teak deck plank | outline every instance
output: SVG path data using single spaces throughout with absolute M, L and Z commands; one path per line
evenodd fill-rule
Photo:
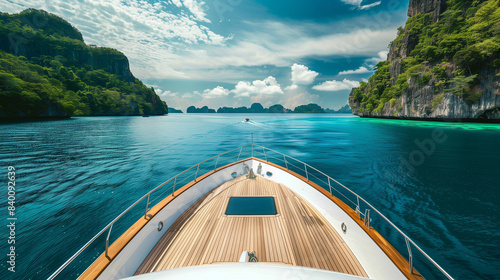
M 221 185 L 201 198 L 182 214 L 166 232 L 138 269 L 135 275 L 156 271 L 174 268 L 224 262 L 237 262 L 243 251 L 255 251 L 259 262 L 270 262 L 295 265 L 330 270 L 366 277 L 367 275 L 353 254 L 338 234 L 318 211 L 307 202 L 285 186 L 263 178 L 259 176 L 255 179 L 248 179 L 242 176 Z M 225 212 L 230 196 L 274 196 L 278 214 L 266 216 L 226 216 Z

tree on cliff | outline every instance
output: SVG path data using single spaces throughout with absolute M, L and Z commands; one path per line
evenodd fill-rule
M 445 0 L 424 1 L 410 0 L 409 17 L 404 28 L 399 28 L 397 38 L 391 43 L 387 61 L 377 64 L 376 71 L 367 83 L 361 83 L 360 87 L 353 89 L 350 96 L 350 104 L 356 114 L 367 116 L 378 116 L 382 114 L 389 117 L 400 116 L 404 100 L 419 96 L 425 104 L 407 109 L 406 113 L 423 112 L 433 113 L 436 103 L 437 97 L 444 93 L 451 93 L 466 106 L 471 106 L 480 100 L 482 92 L 479 88 L 481 80 L 493 80 L 498 79 L 495 74 L 500 66 L 500 0 L 479 0 L 475 1 L 453 0 Z
M 271 105 L 273 106 L 269 107 L 268 112 L 271 113 L 288 113 L 289 111 L 289 110 L 285 108 L 281 105 L 279 104 L 275 104 L 277 105 Z
M 213 109 L 208 108 L 208 106 L 204 106 L 201 108 L 196 108 L 195 106 L 191 106 L 187 108 L 186 112 L 189 113 L 215 113 L 217 112 Z
M 295 108 L 293 112 L 296 113 L 325 113 L 324 109 L 322 109 L 319 105 L 311 103 L 312 104 L 305 105 L 301 105 Z
M 70 24 L 61 18 L 41 10 L 29 9 L 18 14 L 0 13 L 0 117 L 67 117 L 73 115 L 151 115 L 168 113 L 168 107 L 151 88 L 147 87 L 132 75 L 129 69 L 128 59 L 119 51 L 112 49 L 87 46 L 83 41 L 81 33 Z M 39 24 L 26 24 L 26 22 L 38 22 Z
M 253 113 L 264 113 L 268 110 L 265 110 L 263 106 L 259 103 L 253 103 L 250 108 L 250 112 Z

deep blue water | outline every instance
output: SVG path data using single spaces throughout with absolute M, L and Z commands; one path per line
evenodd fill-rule
M 76 118 L 67 120 L 9 123 L 0 123 L 0 174 L 3 187 L 0 191 L 0 206 L 3 223 L 0 237 L 1 279 L 44 279 L 122 211 L 148 191 L 167 179 L 202 160 L 250 142 L 252 131 L 256 143 L 295 157 L 323 171 L 360 194 L 395 223 L 456 279 L 495 279 L 500 274 L 500 230 L 500 125 L 464 124 L 364 119 L 343 115 L 296 115 L 266 114 L 256 115 L 206 114 L 200 115 L 172 114 L 159 117 L 110 117 Z M 6 255 L 7 251 L 7 166 L 16 167 L 16 254 L 16 273 L 7 272 Z M 372 225 L 405 252 L 405 245 L 374 218 Z M 87 254 L 70 265 L 70 270 L 81 271 L 91 263 Z M 88 254 L 97 256 L 105 249 L 102 237 Z M 125 222 L 112 228 L 115 235 L 128 226 Z M 123 217 L 132 224 L 142 213 Z M 419 264 L 417 255 L 416 268 L 424 273 L 429 269 Z M 439 279 L 438 275 L 429 270 L 427 279 Z M 249 116 L 253 123 L 240 122 Z M 60 279 L 69 279 L 77 274 L 69 274 Z

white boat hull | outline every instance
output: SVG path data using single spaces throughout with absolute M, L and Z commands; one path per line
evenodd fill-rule
M 97 279 L 120 279 L 128 277 L 132 279 L 159 279 L 157 278 L 147 278 L 149 274 L 131 277 L 135 272 L 151 250 L 166 231 L 184 211 L 205 194 L 227 181 L 232 180 L 232 173 L 237 172 L 239 177 L 245 173 L 244 163 L 254 170 L 257 175 L 284 185 L 306 200 L 317 209 L 340 235 L 362 265 L 368 276 L 372 279 L 407 279 L 393 262 L 356 221 L 351 218 L 346 212 L 329 198 L 302 179 L 286 171 L 264 161 L 249 159 L 218 170 L 183 192 L 169 203 L 146 224 L 119 253 L 100 275 Z M 304 269 L 310 272 L 314 270 L 318 277 L 322 275 L 330 275 L 328 279 L 358 279 L 359 277 L 323 270 L 286 266 L 290 271 L 295 269 L 299 271 Z M 175 269 L 171 271 L 150 273 L 156 275 L 169 275 L 168 279 L 178 279 L 170 276 L 175 275 L 186 275 L 187 271 L 191 269 L 202 272 L 205 268 L 193 267 L 185 269 Z M 259 270 L 268 271 L 274 268 L 283 273 L 287 271 L 280 266 L 275 264 L 268 266 L 260 263 Z M 157 224 L 163 221 L 163 229 L 159 232 Z M 341 226 L 343 222 L 347 227 L 346 234 L 342 231 Z M 333 278 L 332 274 L 340 274 L 345 278 Z M 207 267 L 215 267 L 215 265 L 207 265 Z M 324 279 L 312 277 L 308 279 Z M 224 268 L 225 266 L 217 265 L 217 267 Z M 267 172 L 273 173 L 269 177 Z M 251 278 L 255 279 L 255 273 Z M 238 266 L 249 264 L 238 264 Z M 258 278 L 267 279 L 260 276 Z

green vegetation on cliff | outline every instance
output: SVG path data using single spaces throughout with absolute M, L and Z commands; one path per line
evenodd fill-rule
M 198 108 L 194 106 L 191 106 L 187 108 L 186 112 L 189 113 L 215 113 L 217 112 L 213 109 L 208 108 L 208 106 L 204 106 L 200 108 Z
M 433 86 L 435 93 L 450 92 L 462 98 L 469 104 L 478 103 L 482 93 L 476 87 L 479 83 L 481 74 L 500 67 L 500 0 L 447 0 L 446 9 L 439 16 L 438 21 L 433 16 L 433 12 L 416 14 L 408 19 L 404 28 L 399 27 L 397 38 L 391 43 L 390 48 L 389 60 L 378 63 L 375 68 L 376 72 L 366 83 L 362 81 L 361 86 L 353 90 L 351 103 L 359 104 L 358 110 L 363 113 L 380 113 L 389 101 L 392 108 L 409 85 L 408 81 L 421 87 L 428 85 Z
M 260 103 L 253 103 L 249 108 L 244 106 L 235 108 L 231 107 L 221 107 L 216 111 L 205 106 L 201 108 L 198 108 L 194 106 L 187 107 L 187 113 L 243 113 L 247 114 L 252 113 L 326 113 L 326 111 L 318 105 L 313 103 L 306 105 L 301 105 L 296 107 L 293 111 L 285 108 L 282 105 L 278 104 L 273 105 L 268 108 L 264 108 Z M 350 109 L 347 104 L 345 108 L 344 106 L 339 112 L 343 112 L 342 110 Z
M 176 108 L 169 107 L 168 110 L 169 114 L 172 113 L 183 113 L 182 110 L 174 109 Z
M 113 49 L 88 46 L 84 43 L 80 32 L 63 19 L 43 11 L 30 9 L 17 14 L 0 13 L 0 117 L 53 117 L 103 115 L 151 115 L 168 113 L 168 107 L 155 93 L 153 89 L 147 87 L 130 73 L 128 59 L 120 52 Z
M 305 105 L 301 105 L 295 108 L 293 112 L 296 113 L 325 113 L 324 109 L 319 106 L 319 105 L 311 103 L 312 104 Z
M 344 106 L 337 110 L 329 109 L 325 109 L 325 112 L 328 113 L 336 113 L 347 114 L 351 114 L 352 112 L 352 110 L 349 105 L 344 105 Z
M 287 113 L 291 110 L 285 109 L 283 105 L 279 104 L 274 104 L 276 105 L 273 105 L 268 108 L 268 112 L 271 113 Z
M 269 109 L 265 109 L 260 103 L 254 103 L 249 107 L 251 108 L 244 107 L 246 106 L 236 108 L 230 107 L 220 107 L 217 111 L 217 113 L 267 113 Z

